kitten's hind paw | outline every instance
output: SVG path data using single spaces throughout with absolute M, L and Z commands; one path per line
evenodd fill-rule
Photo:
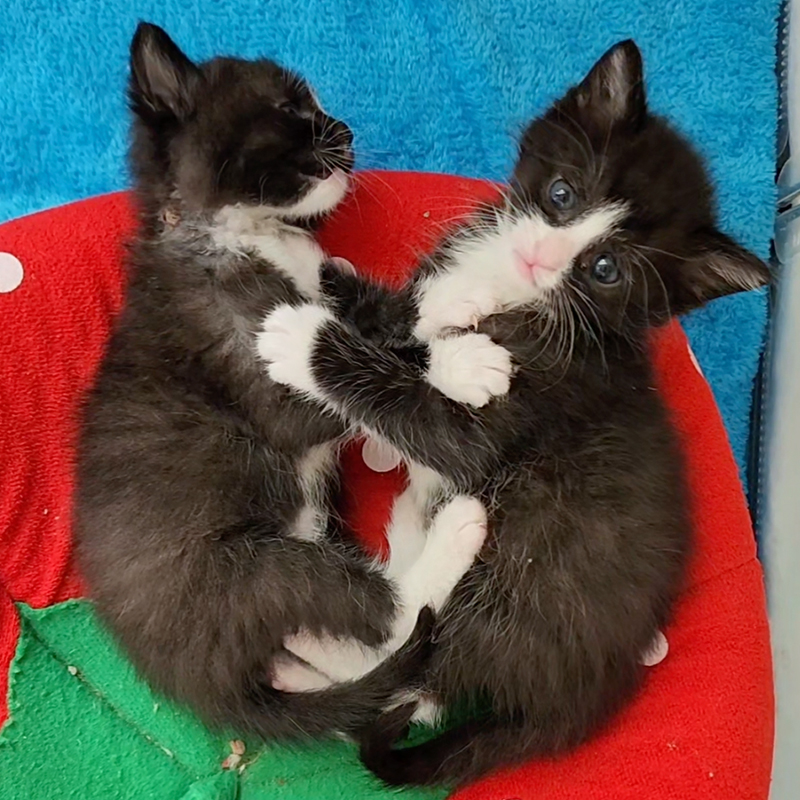
M 476 407 L 485 406 L 493 397 L 502 396 L 508 393 L 513 369 L 510 352 L 493 342 L 486 334 L 469 333 L 459 336 L 433 340 L 430 344 L 430 360 L 427 376 L 428 382 L 448 397 L 456 401 Z
M 471 565 L 484 543 L 487 533 L 487 512 L 482 502 L 474 497 L 459 495 L 450 500 L 435 516 L 429 534 L 427 547 L 435 548 L 446 560 L 449 554 L 451 560 L 461 561 L 466 565 Z
M 399 595 L 406 608 L 418 608 L 428 604 L 434 611 L 440 610 L 448 600 L 455 587 L 471 567 L 478 556 L 487 536 L 487 514 L 481 500 L 466 496 L 457 496 L 448 502 L 434 517 L 423 552 L 409 571 L 398 579 Z M 394 637 L 401 640 L 405 638 L 413 621 L 406 614 L 402 625 L 396 622 Z
M 271 684 L 273 688 L 279 691 L 293 693 L 311 691 L 327 688 L 332 685 L 333 681 L 325 675 L 305 664 L 288 654 L 279 654 L 273 661 L 273 666 Z
M 301 629 L 298 633 L 285 637 L 283 644 L 286 650 L 309 664 L 317 671 L 323 671 L 335 682 L 342 682 L 359 678 L 373 669 L 386 657 L 379 649 L 366 648 L 354 639 L 339 639 L 328 636 L 317 637 Z

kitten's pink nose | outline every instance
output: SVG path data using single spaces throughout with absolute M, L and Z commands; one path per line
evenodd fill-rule
M 561 271 L 568 266 L 571 255 L 569 243 L 560 237 L 551 236 L 538 242 L 532 247 L 516 248 L 514 252 L 518 266 L 525 276 L 535 280 L 536 273 L 540 271 L 554 273 Z

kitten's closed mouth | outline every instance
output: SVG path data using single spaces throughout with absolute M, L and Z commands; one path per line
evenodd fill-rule
M 344 170 L 336 168 L 326 177 L 308 176 L 306 184 L 307 188 L 301 199 L 291 206 L 275 209 L 271 206 L 265 206 L 271 211 L 286 218 L 312 217 L 328 213 L 333 210 L 348 192 L 350 184 L 350 177 Z
M 349 175 L 343 170 L 338 168 L 319 176 L 312 176 L 310 180 L 313 186 L 318 186 L 329 183 L 333 186 L 338 186 L 346 189 L 349 185 Z

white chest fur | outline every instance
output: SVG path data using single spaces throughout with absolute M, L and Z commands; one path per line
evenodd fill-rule
M 283 274 L 294 281 L 299 290 L 312 299 L 319 299 L 319 269 L 326 256 L 311 234 L 299 228 L 287 224 L 273 216 L 266 215 L 257 208 L 242 206 L 225 206 L 217 212 L 210 230 L 211 237 L 216 245 L 241 254 L 252 252 L 271 263 Z

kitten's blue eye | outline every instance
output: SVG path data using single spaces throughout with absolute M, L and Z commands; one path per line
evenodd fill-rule
M 570 209 L 575 205 L 576 197 L 574 189 L 564 179 L 556 179 L 550 186 L 548 193 L 549 199 L 553 206 L 560 211 L 565 211 Z
M 615 285 L 619 280 L 621 276 L 620 271 L 613 257 L 609 255 L 605 254 L 597 257 L 594 261 L 591 268 L 591 276 L 597 282 L 605 286 Z

